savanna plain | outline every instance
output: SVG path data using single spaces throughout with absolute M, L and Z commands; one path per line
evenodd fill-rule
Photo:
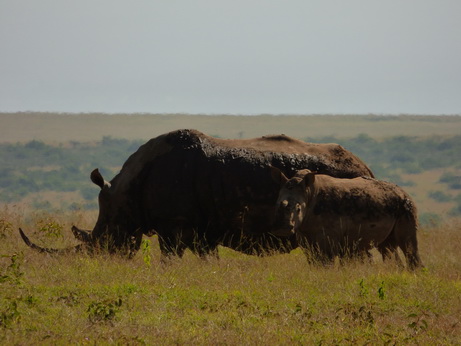
M 1 179 L 0 195 L 4 195 L 0 209 L 0 344 L 230 344 L 407 344 L 440 345 L 461 343 L 461 223 L 458 211 L 460 191 L 458 184 L 461 152 L 456 145 L 461 129 L 461 118 L 454 116 L 245 116 L 54 114 L 21 113 L 17 114 L 0 114 L 2 162 L 9 186 L 25 185 L 25 180 L 38 179 L 35 185 L 15 195 Z M 73 171 L 84 176 L 87 185 L 65 186 L 57 191 L 61 169 L 64 177 L 69 177 L 64 157 L 72 157 L 70 149 L 84 149 L 94 162 L 96 148 L 105 143 L 109 148 L 126 142 L 113 138 L 144 141 L 161 133 L 178 128 L 195 128 L 209 134 L 227 138 L 252 137 L 272 133 L 283 133 L 302 139 L 325 141 L 337 140 L 365 160 L 381 179 L 395 180 L 414 197 L 422 215 L 418 239 L 424 268 L 411 272 L 392 262 L 384 263 L 374 250 L 371 263 L 352 261 L 327 267 L 308 264 L 299 248 L 289 254 L 260 257 L 248 256 L 220 246 L 220 258 L 199 259 L 188 251 L 182 259 L 173 259 L 167 264 L 160 263 L 160 253 L 156 236 L 144 239 L 140 251 L 131 259 L 101 254 L 94 256 L 78 253 L 54 256 L 35 253 L 23 243 L 18 234 L 19 226 L 27 231 L 38 244 L 50 247 L 63 247 L 77 244 L 70 231 L 72 224 L 91 230 L 97 218 L 97 187 L 92 187 L 87 176 L 91 170 L 84 157 L 73 163 Z M 417 155 L 417 148 L 422 145 L 438 146 L 437 160 L 427 159 L 428 146 Z M 109 174 L 116 174 L 124 159 L 119 162 L 100 162 Z M 20 172 L 9 166 L 11 152 L 17 153 Z M 30 161 L 28 149 L 35 158 L 44 153 L 44 164 Z M 124 160 L 134 151 L 132 142 L 128 142 Z M 46 173 L 52 174 L 54 184 L 46 184 Z M 386 148 L 397 155 L 385 156 Z M 404 150 L 404 145 L 414 151 L 414 155 Z M 377 156 L 384 158 L 379 163 L 372 160 Z M 449 160 L 440 161 L 442 155 L 449 156 Z M 364 145 L 374 151 L 361 151 Z M 66 153 L 60 156 L 54 147 Z

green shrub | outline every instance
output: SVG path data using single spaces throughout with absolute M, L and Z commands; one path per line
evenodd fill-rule
M 62 238 L 63 225 L 50 218 L 46 218 L 42 219 L 37 222 L 38 234 L 47 238 Z
M 22 270 L 22 266 L 24 261 L 24 257 L 23 253 L 16 253 L 10 256 L 5 255 L 0 256 L 6 258 L 10 258 L 11 263 L 1 272 L 3 272 L 0 277 L 0 283 L 8 282 L 14 285 L 21 285 L 23 281 L 24 274 Z
M 10 236 L 12 232 L 13 227 L 11 223 L 4 218 L 1 217 L 0 220 L 0 239 L 4 239 Z
M 9 300 L 9 304 L 0 311 L 0 328 L 9 328 L 20 320 L 20 313 L 18 310 L 18 302 L 15 300 Z
M 89 305 L 87 310 L 88 316 L 89 321 L 92 323 L 111 322 L 115 319 L 116 315 L 120 310 L 122 303 L 121 297 L 120 299 L 114 301 L 108 300 L 97 302 L 93 302 Z

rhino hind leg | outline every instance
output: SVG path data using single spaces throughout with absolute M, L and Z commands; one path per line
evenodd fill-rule
M 177 241 L 177 239 L 167 237 L 163 237 L 159 235 L 158 239 L 161 252 L 162 258 L 169 258 L 173 256 L 177 256 L 181 258 L 183 255 L 186 248 L 186 246 L 182 243 Z
M 384 262 L 390 261 L 390 260 L 394 259 L 394 260 L 397 264 L 400 267 L 404 267 L 403 262 L 400 257 L 398 253 L 398 247 L 397 242 L 395 238 L 394 231 L 392 231 L 388 238 L 377 246 L 377 248 L 381 255 Z
M 134 257 L 141 247 L 143 236 L 141 229 L 138 229 L 131 238 L 130 241 L 129 245 L 128 258 L 130 258 L 130 259 Z
M 408 269 L 413 270 L 420 268 L 424 266 L 420 258 L 418 250 L 417 235 L 417 224 L 416 217 L 403 216 L 397 220 L 394 230 L 395 234 L 396 243 L 401 249 L 405 256 L 408 268 Z
M 189 238 L 187 246 L 193 253 L 197 255 L 202 259 L 207 260 L 211 258 L 219 259 L 218 246 L 218 241 L 213 237 L 211 232 L 206 232 L 210 227 L 204 226 L 196 228 L 191 228 L 189 231 Z
M 421 260 L 418 252 L 418 248 L 416 238 L 415 236 L 414 239 L 406 239 L 400 246 L 405 255 L 408 267 L 410 270 L 414 270 L 418 268 L 424 267 Z
M 217 244 L 207 241 L 204 235 L 199 234 L 194 228 L 186 227 L 174 227 L 170 229 L 171 231 L 167 234 L 159 234 L 158 236 L 161 253 L 161 260 L 163 263 L 168 262 L 171 258 L 176 257 L 182 258 L 186 249 L 191 250 L 196 255 L 203 259 L 207 259 L 211 256 L 212 257 L 219 258 Z

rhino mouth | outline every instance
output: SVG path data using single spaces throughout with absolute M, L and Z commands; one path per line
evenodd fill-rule
M 77 239 L 83 242 L 84 243 L 91 243 L 92 241 L 91 231 L 82 230 L 75 226 L 72 226 L 71 230 L 76 239 Z
M 276 227 L 271 230 L 271 234 L 272 234 L 279 237 L 288 237 L 292 236 L 296 233 L 295 230 L 294 226 L 289 226 L 291 227 Z

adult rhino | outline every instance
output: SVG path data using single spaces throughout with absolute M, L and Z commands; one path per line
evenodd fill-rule
M 294 237 L 277 237 L 270 234 L 273 213 L 278 191 L 272 180 L 270 166 L 278 167 L 288 176 L 300 169 L 307 168 L 337 177 L 350 178 L 360 176 L 374 176 L 369 168 L 357 157 L 337 144 L 310 144 L 283 135 L 265 136 L 260 138 L 234 140 L 213 138 L 195 130 L 176 130 L 150 140 L 129 157 L 118 174 L 108 183 L 96 168 L 91 174 L 91 181 L 101 188 L 99 195 L 99 217 L 93 230 L 89 232 L 73 227 L 73 234 L 85 244 L 77 246 L 77 250 L 86 249 L 90 251 L 100 248 L 113 252 L 121 252 L 133 255 L 139 248 L 143 235 L 158 234 L 162 256 L 182 255 L 186 247 L 201 255 L 215 251 L 219 244 L 250 254 L 259 254 L 269 251 L 289 251 L 297 245 Z M 47 249 L 33 244 L 20 229 L 21 236 L 28 246 L 43 252 L 64 252 L 72 249 Z
M 417 233 L 417 212 L 416 207 L 410 196 L 396 185 L 367 177 L 359 177 L 351 179 L 343 179 L 315 173 L 307 169 L 298 171 L 291 179 L 287 178 L 281 170 L 273 166 L 272 171 L 273 179 L 281 186 L 276 205 L 275 234 L 287 236 L 293 234 L 297 235 L 298 242 L 310 260 L 330 263 L 337 255 L 341 258 L 348 256 L 364 256 L 375 245 L 385 260 L 395 254 L 399 246 L 406 257 L 408 268 L 413 269 L 422 266 L 418 252 Z

